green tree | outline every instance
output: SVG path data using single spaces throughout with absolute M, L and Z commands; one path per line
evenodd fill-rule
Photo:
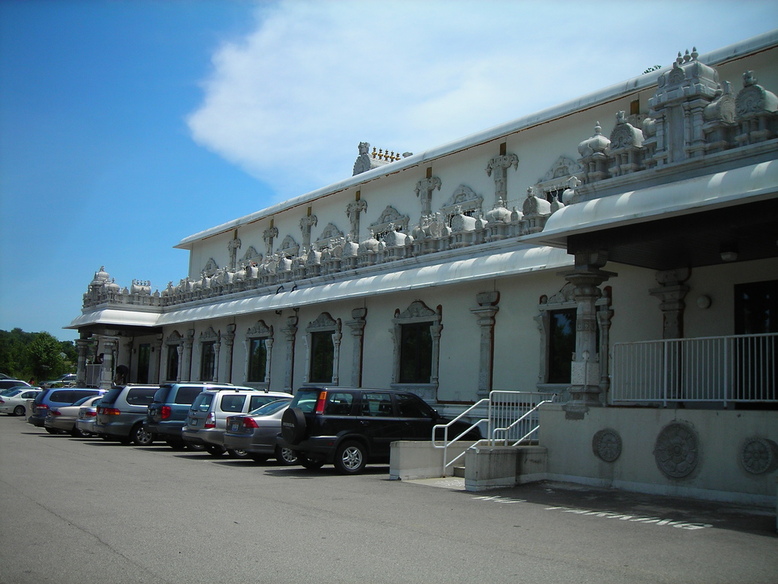
M 35 339 L 27 347 L 28 365 L 31 368 L 33 376 L 40 381 L 53 378 L 61 373 L 59 373 L 64 367 L 64 361 L 59 341 L 48 333 L 43 332 L 37 334 Z
M 26 379 L 34 378 L 38 381 L 44 381 L 57 377 L 63 373 L 74 372 L 77 359 L 77 351 L 74 343 L 70 341 L 59 341 L 47 332 L 31 333 L 16 328 L 11 331 L 0 330 L 0 372 L 10 375 L 18 379 Z

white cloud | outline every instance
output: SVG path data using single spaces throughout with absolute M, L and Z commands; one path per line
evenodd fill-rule
M 226 43 L 214 54 L 212 75 L 204 82 L 204 101 L 188 120 L 194 139 L 274 187 L 280 198 L 295 196 L 349 176 L 359 140 L 394 151 L 422 151 L 638 75 L 651 64 L 669 65 L 677 51 L 707 41 L 702 53 L 761 32 L 732 26 L 754 17 L 747 10 L 770 10 L 759 4 L 653 2 L 650 12 L 641 12 L 644 5 L 605 1 L 596 5 L 573 2 L 468 1 L 458 0 L 420 2 L 395 0 L 381 2 L 284 0 L 278 3 L 258 5 L 256 30 L 239 42 Z M 694 30 L 701 9 L 713 5 L 734 17 Z M 719 40 L 722 30 L 730 30 L 731 38 Z

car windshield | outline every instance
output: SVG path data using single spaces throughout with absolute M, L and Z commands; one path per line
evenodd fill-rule
M 101 401 L 105 404 L 113 404 L 116 400 L 119 395 L 123 390 L 123 388 L 113 388 L 106 393 L 103 397 Z
M 10 388 L 5 390 L 0 393 L 1 396 L 6 397 L 12 397 L 22 392 L 24 388 L 18 387 L 16 388 Z
M 312 413 L 319 396 L 321 390 L 315 389 L 306 390 L 300 389 L 296 394 L 290 406 L 291 407 L 299 407 L 304 413 Z
M 200 393 L 196 398 L 191 406 L 191 410 L 196 411 L 198 410 L 204 412 L 208 411 L 215 395 L 207 393 Z
M 79 406 L 81 405 L 93 397 L 95 397 L 93 395 L 89 395 L 82 398 L 73 403 L 73 405 Z
M 292 399 L 282 399 L 265 404 L 261 407 L 251 411 L 249 415 L 254 416 L 264 416 L 272 414 L 288 406 L 291 400 Z

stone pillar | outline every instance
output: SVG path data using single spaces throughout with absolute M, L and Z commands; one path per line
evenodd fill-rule
M 346 212 L 350 222 L 350 230 L 349 234 L 354 241 L 359 241 L 360 225 L 360 219 L 361 213 L 367 211 L 367 202 L 361 199 L 361 191 L 357 191 L 356 200 L 348 204 Z
M 603 395 L 607 396 L 610 386 L 610 378 L 608 374 L 609 368 L 609 333 L 614 312 L 610 307 L 609 287 L 605 287 L 608 294 L 605 299 L 608 305 L 599 307 L 596 314 L 600 333 L 599 351 L 600 371 L 600 385 Z
M 220 381 L 220 365 L 221 343 L 218 338 L 213 344 L 214 350 L 214 354 L 213 358 L 214 362 L 214 369 L 212 379 L 215 383 Z
M 284 386 L 284 390 L 293 394 L 293 382 L 294 362 L 295 342 L 297 329 L 298 317 L 295 315 L 287 318 L 287 326 L 282 330 L 286 339 L 287 348 L 285 364 Z
M 499 309 L 498 304 L 500 297 L 499 291 L 484 292 L 477 295 L 478 307 L 471 308 L 471 312 L 477 317 L 480 330 L 480 348 L 479 365 L 478 388 L 477 393 L 479 398 L 487 397 L 492 389 L 494 350 L 494 335 L 495 315 Z
M 339 386 L 340 347 L 342 338 L 341 325 L 340 319 L 337 319 L 338 324 L 337 329 L 332 335 L 333 343 L 333 367 L 332 382 L 334 386 Z
M 227 332 L 222 337 L 222 342 L 226 349 L 226 366 L 225 364 L 226 373 L 224 381 L 228 383 L 232 383 L 232 370 L 233 366 L 234 344 L 236 325 L 234 324 L 228 324 L 226 327 Z
M 194 329 L 188 329 L 182 343 L 178 346 L 182 353 L 179 353 L 179 370 L 178 381 L 187 381 L 192 380 L 191 370 L 192 360 L 192 355 L 195 333 Z
M 76 340 L 77 354 L 77 385 L 83 388 L 86 384 L 86 365 L 87 357 L 91 341 L 85 338 L 80 338 Z
M 486 170 L 488 176 L 494 175 L 495 189 L 495 197 L 494 208 L 502 208 L 507 206 L 507 170 L 512 167 L 516 170 L 518 165 L 519 160 L 516 154 L 506 152 L 506 145 L 502 144 L 500 150 L 500 155 L 493 158 L 489 161 Z
M 114 357 L 118 349 L 118 337 L 104 337 L 102 341 L 103 345 L 103 357 L 99 387 L 102 389 L 109 389 L 113 386 L 114 362 Z
M 355 308 L 351 313 L 353 320 L 346 323 L 350 328 L 354 343 L 352 355 L 351 382 L 351 387 L 361 387 L 362 379 L 362 363 L 363 353 L 364 331 L 366 323 L 366 318 L 367 308 Z
M 569 417 L 582 416 L 590 407 L 602 405 L 601 398 L 599 348 L 597 344 L 597 308 L 596 303 L 603 293 L 598 286 L 616 274 L 599 269 L 608 261 L 604 252 L 583 252 L 576 254 L 575 270 L 564 274 L 566 280 L 574 286 L 574 297 L 577 304 L 576 317 L 576 348 L 571 367 L 571 400 L 565 407 Z
M 689 278 L 692 272 L 688 267 L 656 272 L 656 279 L 660 286 L 650 290 L 650 294 L 660 300 L 660 308 L 662 312 L 663 324 L 663 339 L 674 339 L 683 338 L 684 334 L 683 321 L 685 306 L 684 300 L 690 288 L 684 284 Z
M 162 353 L 161 349 L 162 345 L 162 335 L 158 335 L 151 344 L 151 354 L 149 362 L 149 383 L 155 384 L 163 381 L 161 378 L 161 365 Z

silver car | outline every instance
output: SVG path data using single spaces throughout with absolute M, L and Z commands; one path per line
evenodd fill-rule
M 281 465 L 290 465 L 297 464 L 297 458 L 293 451 L 287 448 L 282 448 L 276 445 L 276 437 L 281 431 L 281 417 L 291 401 L 291 396 L 267 404 L 243 416 L 228 416 L 226 424 L 226 431 L 224 437 L 224 445 L 228 452 L 234 451 L 243 452 L 258 462 L 264 462 L 269 458 L 274 457 Z
M 248 413 L 270 402 L 292 397 L 289 393 L 279 392 L 237 389 L 233 390 L 206 390 L 199 394 L 190 408 L 185 425 L 182 430 L 182 437 L 185 442 L 191 445 L 202 445 L 206 451 L 215 456 L 221 456 L 227 452 L 224 443 L 224 437 L 227 416 Z M 239 451 L 233 451 L 228 454 L 234 457 L 243 457 L 246 453 Z
M 78 418 L 80 410 L 82 406 L 90 406 L 101 399 L 101 395 L 85 396 L 73 404 L 49 408 L 47 415 L 44 421 L 44 425 L 47 431 L 52 434 L 63 433 L 69 433 L 75 437 L 82 437 L 84 436 L 76 426 L 76 422 Z

